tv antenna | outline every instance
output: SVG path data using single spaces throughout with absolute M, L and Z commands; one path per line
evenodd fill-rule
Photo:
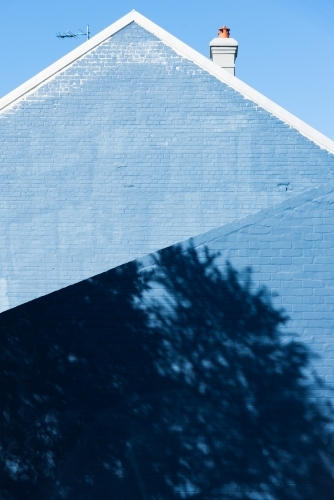
M 85 32 L 80 29 L 79 28 L 79 33 L 72 33 L 71 31 L 67 31 L 63 33 L 57 33 L 57 35 L 56 36 L 61 39 L 70 38 L 77 38 L 80 36 L 86 36 L 86 39 L 89 40 L 90 38 L 89 24 L 88 26 L 87 24 L 86 31 L 87 32 Z

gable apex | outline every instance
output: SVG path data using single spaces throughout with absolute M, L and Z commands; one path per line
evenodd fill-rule
M 133 9 L 132 11 L 51 65 L 0 99 L 0 113 L 21 98 L 35 89 L 105 41 L 130 24 L 134 22 L 155 36 L 183 57 L 191 61 L 239 93 L 302 134 L 316 144 L 334 155 L 334 141 L 301 120 L 220 67 L 204 56 L 157 25 Z

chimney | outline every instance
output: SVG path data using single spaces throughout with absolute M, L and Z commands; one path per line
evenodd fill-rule
M 237 56 L 238 50 L 238 42 L 232 38 L 230 38 L 230 29 L 224 26 L 218 30 L 218 37 L 214 39 L 210 42 L 210 57 L 213 62 L 230 73 L 234 76 L 235 74 L 235 60 Z

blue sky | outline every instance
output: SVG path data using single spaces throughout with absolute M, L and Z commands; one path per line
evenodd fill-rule
M 92 34 L 97 33 L 131 10 L 135 9 L 204 55 L 209 56 L 209 41 L 216 36 L 217 28 L 225 24 L 231 28 L 231 34 L 239 43 L 236 76 L 334 140 L 334 0 L 186 0 L 94 0 L 0 0 L 1 38 L 0 65 L 1 69 L 0 96 L 4 95 L 83 42 L 84 37 L 78 40 L 58 40 L 55 34 L 60 31 L 83 29 L 89 22 Z

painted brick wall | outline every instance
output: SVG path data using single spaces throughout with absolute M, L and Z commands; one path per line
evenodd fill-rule
M 4 368 L 2 439 L 0 458 L 4 471 L 0 486 L 9 498 L 21 499 L 23 490 L 33 498 L 77 498 L 84 493 L 88 500 L 98 498 L 184 498 L 192 496 L 205 499 L 255 498 L 260 500 L 288 498 L 329 500 L 333 497 L 334 485 L 333 473 L 334 447 L 330 425 L 320 417 L 329 413 L 327 404 L 334 392 L 310 379 L 313 390 L 305 391 L 306 384 L 299 370 L 304 344 L 319 356 L 311 362 L 329 386 L 333 387 L 334 182 L 253 215 L 197 237 L 17 307 L 0 315 L 1 339 L 1 364 Z M 191 245 L 205 261 L 205 248 L 221 254 L 216 263 L 225 271 L 226 258 L 239 270 L 251 266 L 255 287 L 265 285 L 274 296 L 274 302 L 285 309 L 291 318 L 286 331 L 303 343 L 294 351 L 284 349 L 291 337 L 277 343 L 278 356 L 269 349 L 278 340 L 269 337 L 262 323 L 267 314 L 261 308 L 256 320 L 249 320 L 247 302 L 249 295 L 230 294 L 213 280 L 208 284 L 203 269 L 192 256 Z M 150 280 L 151 289 L 147 289 L 144 275 L 159 276 L 161 271 L 172 285 Z M 149 306 L 163 304 L 166 297 L 173 300 L 155 310 Z M 254 337 L 260 340 L 260 349 L 254 349 Z
M 0 294 L 2 311 L 120 264 L 252 213 L 333 179 L 333 156 L 322 150 L 291 128 L 243 97 L 191 62 L 181 57 L 136 24 L 132 24 L 0 114 L 0 187 L 1 209 Z
M 183 243 L 185 250 L 191 244 L 201 256 L 206 246 L 210 251 L 219 253 L 216 263 L 223 271 L 227 260 L 240 272 L 248 267 L 252 270 L 252 278 L 256 287 L 264 286 L 270 291 L 275 305 L 284 308 L 290 319 L 286 326 L 287 332 L 308 345 L 318 357 L 314 362 L 318 372 L 328 384 L 333 384 L 334 347 L 334 182 L 327 185 L 298 196 L 269 209 L 266 209 L 244 219 L 213 230 Z M 152 261 L 152 256 L 147 256 L 141 263 L 146 270 Z M 157 288 L 152 296 L 161 297 L 161 289 Z M 326 395 L 333 398 L 333 392 Z

